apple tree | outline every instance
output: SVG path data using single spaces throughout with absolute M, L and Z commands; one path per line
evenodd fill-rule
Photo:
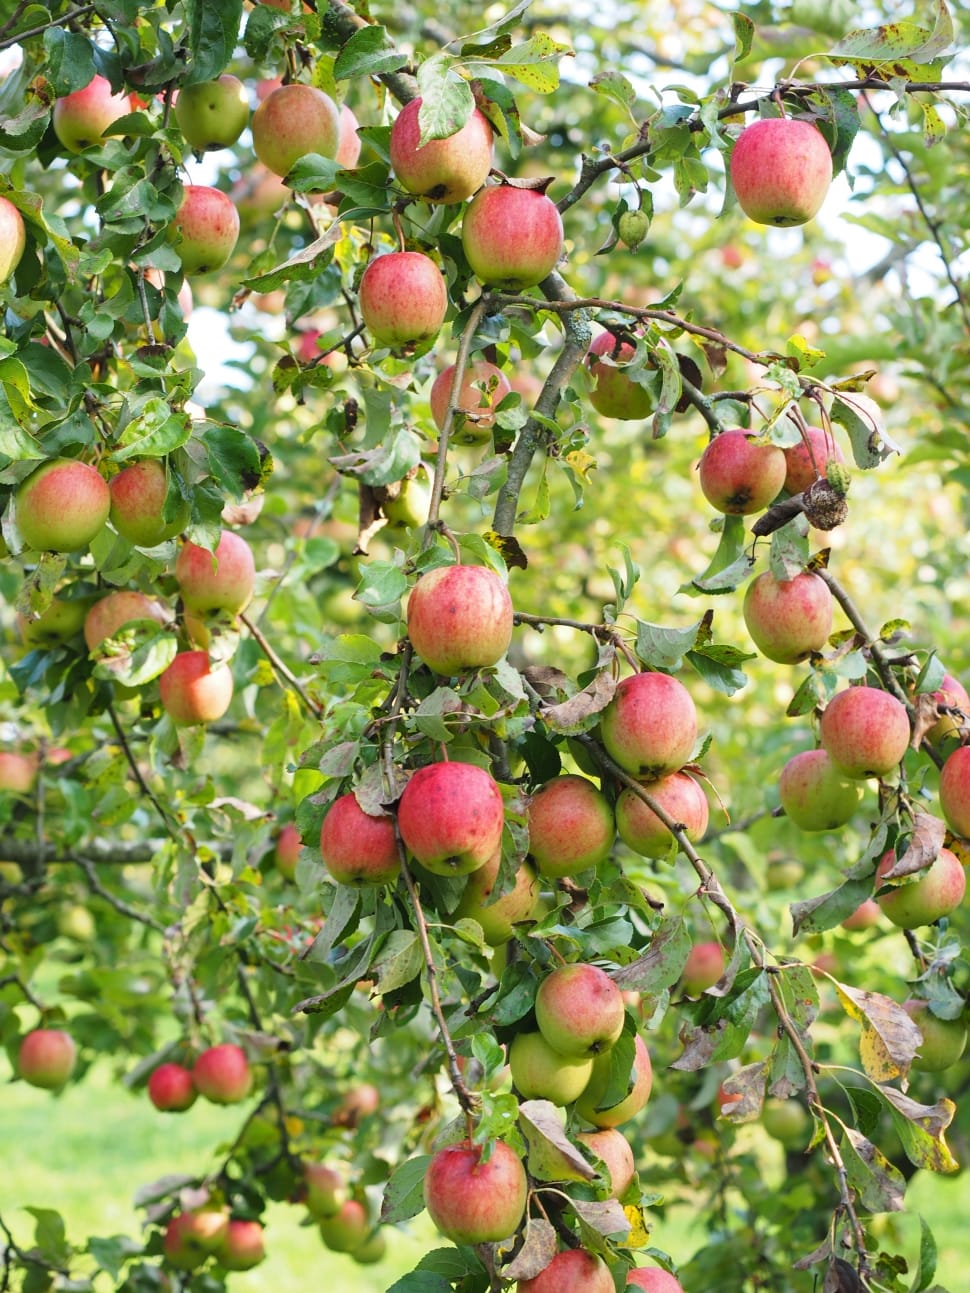
M 239 1106 L 236 1131 L 213 1172 L 139 1182 L 139 1233 L 66 1237 L 57 1199 L 23 1199 L 0 1211 L 0 1289 L 217 1290 L 273 1255 L 272 1205 L 294 1207 L 362 1288 L 371 1264 L 401 1293 L 650 1289 L 938 1289 L 933 1226 L 899 1227 L 913 1173 L 956 1174 L 968 1150 L 964 869 L 970 850 L 970 704 L 965 630 L 968 384 L 966 19 L 941 0 L 915 6 L 775 0 L 588 8 L 238 0 L 19 2 L 0 22 L 0 500 L 3 660 L 0 669 L 0 1034 L 12 1078 L 46 1101 L 105 1070 L 148 1120 L 195 1116 L 208 1104 Z M 409 1274 L 386 1266 L 399 1228 L 432 1223 L 440 1235 Z M 687 1202 L 706 1235 L 686 1248 L 666 1221 Z

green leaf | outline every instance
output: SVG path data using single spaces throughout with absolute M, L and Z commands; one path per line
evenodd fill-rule
M 619 104 L 631 114 L 637 99 L 637 94 L 632 84 L 624 74 L 618 71 L 610 69 L 596 74 L 589 82 L 590 87 L 594 92 Z
M 636 654 L 641 661 L 652 668 L 673 672 L 680 667 L 686 654 L 696 643 L 699 631 L 704 622 L 703 618 L 687 629 L 671 629 L 637 620 Z
M 410 982 L 419 975 L 424 965 L 423 954 L 419 936 L 415 931 L 402 929 L 391 932 L 371 968 L 377 980 L 377 992 L 386 994 Z
M 387 1293 L 451 1293 L 455 1286 L 451 1279 L 431 1272 L 414 1271 L 395 1281 L 388 1289 Z
M 731 16 L 734 28 L 735 41 L 734 62 L 738 63 L 744 60 L 750 52 L 755 34 L 755 25 L 751 18 L 739 12 L 733 12 Z
M 420 147 L 431 140 L 446 138 L 454 134 L 467 122 L 475 106 L 471 87 L 453 68 L 446 56 L 437 56 L 423 63 L 418 71 L 418 82 L 422 99 L 418 115 Z
M 818 897 L 793 903 L 790 908 L 794 935 L 804 932 L 823 932 L 838 925 L 855 911 L 862 902 L 872 894 L 872 879 L 871 870 L 865 878 L 848 879 L 837 888 Z
M 496 61 L 496 66 L 537 93 L 550 94 L 558 88 L 560 79 L 558 60 L 561 56 L 574 53 L 570 46 L 555 41 L 545 33 L 538 32 L 529 41 L 513 46 Z
M 909 20 L 886 24 L 873 28 L 851 30 L 832 47 L 827 55 L 836 63 L 845 61 L 883 75 L 898 75 L 905 78 L 912 63 L 924 63 L 942 53 L 953 44 L 954 36 L 952 20 L 944 0 L 938 0 L 933 28 L 929 30 Z
M 376 23 L 357 29 L 342 47 L 334 63 L 333 76 L 336 81 L 368 76 L 376 76 L 401 69 L 408 61 L 406 56 L 398 50 L 384 28 Z
M 209 468 L 217 483 L 237 500 L 247 491 L 256 489 L 265 483 L 272 470 L 272 459 L 268 454 L 261 459 L 259 450 L 254 440 L 243 432 L 227 425 L 210 425 L 202 434 L 201 438 L 207 450 Z
M 699 593 L 722 594 L 734 591 L 743 581 L 749 572 L 753 563 L 745 548 L 746 534 L 743 516 L 725 515 L 718 546 L 707 569 L 678 590 L 695 596 Z
M 230 62 L 238 39 L 243 7 L 242 0 L 220 0 L 217 5 L 208 0 L 186 0 L 189 22 L 188 42 L 190 54 L 188 68 L 182 84 L 190 84 L 210 80 L 219 76 Z
M 652 995 L 658 994 L 661 990 L 674 984 L 679 978 L 692 947 L 692 939 L 683 919 L 679 916 L 664 917 L 651 936 L 648 951 L 633 961 L 614 972 L 611 976 L 618 987 L 625 991 L 632 990 Z
M 431 1155 L 419 1155 L 400 1164 L 390 1177 L 384 1189 L 381 1211 L 381 1224 L 397 1225 L 417 1215 L 424 1209 L 423 1186 Z
M 905 1180 L 902 1174 L 871 1141 L 852 1128 L 845 1128 L 841 1143 L 841 1149 L 849 1185 L 856 1191 L 864 1207 L 871 1212 L 881 1213 L 902 1210 L 904 1205 Z
M 732 695 L 746 686 L 748 681 L 747 675 L 737 665 L 739 661 L 755 658 L 754 653 L 746 653 L 728 645 L 713 644 L 690 650 L 684 658 L 714 690 L 726 695 Z
M 53 92 L 60 98 L 87 86 L 93 79 L 96 72 L 91 43 L 86 37 L 59 27 L 53 27 L 44 32 L 44 45 L 48 60 L 46 71 Z
M 39 1259 L 55 1267 L 65 1267 L 70 1259 L 70 1248 L 67 1242 L 65 1223 L 60 1213 L 52 1209 L 29 1206 L 23 1209 L 32 1216 L 35 1222 L 34 1239 Z
M 917 1269 L 909 1293 L 925 1293 L 935 1277 L 938 1255 L 936 1242 L 931 1229 L 924 1219 L 920 1214 L 920 1249 Z
M 959 1170 L 959 1165 L 953 1157 L 945 1140 L 945 1131 L 952 1121 L 956 1108 L 953 1100 L 942 1098 L 933 1106 L 922 1105 L 890 1086 L 877 1084 L 873 1087 L 889 1108 L 893 1123 L 908 1158 L 915 1166 L 938 1172 L 949 1173 Z

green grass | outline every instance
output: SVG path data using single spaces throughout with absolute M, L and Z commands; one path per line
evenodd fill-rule
M 199 1102 L 183 1115 L 159 1115 L 143 1095 L 131 1095 L 111 1082 L 106 1071 L 94 1071 L 56 1097 L 18 1082 L 3 1085 L 0 1100 L 0 1143 L 3 1147 L 3 1169 L 0 1173 L 0 1213 L 20 1244 L 30 1246 L 33 1222 L 25 1206 L 52 1207 L 64 1215 L 69 1240 L 80 1245 L 87 1236 L 140 1235 L 145 1215 L 134 1208 L 134 1193 L 145 1185 L 168 1174 L 202 1175 L 220 1164 L 225 1145 L 239 1127 L 240 1111 Z M 353 1288 L 356 1293 L 384 1293 L 399 1276 L 411 1270 L 423 1253 L 440 1244 L 425 1214 L 394 1232 L 385 1261 L 366 1268 L 326 1249 L 314 1228 L 302 1225 L 305 1210 L 293 1205 L 271 1204 L 266 1214 L 268 1259 L 254 1271 L 230 1277 L 234 1293 L 272 1293 L 304 1287 L 308 1277 L 338 1289 Z M 906 1203 L 913 1213 L 920 1212 L 931 1225 L 940 1250 L 936 1281 L 954 1293 L 965 1287 L 963 1234 L 967 1188 L 965 1176 L 945 1177 L 919 1172 L 910 1185 Z M 651 1240 L 683 1263 L 704 1241 L 703 1224 L 695 1209 L 672 1205 L 659 1216 Z M 913 1272 L 916 1268 L 920 1232 L 915 1215 L 885 1220 L 895 1229 Z

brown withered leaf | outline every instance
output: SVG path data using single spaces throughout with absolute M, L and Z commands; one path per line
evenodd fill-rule
M 943 845 L 946 833 L 946 827 L 943 820 L 927 813 L 918 812 L 914 813 L 914 826 L 906 850 L 896 861 L 893 867 L 882 875 L 883 880 L 898 878 L 913 874 L 929 866 L 937 857 Z
M 857 1273 L 847 1262 L 835 1256 L 827 1269 L 823 1285 L 823 1293 L 863 1293 L 863 1287 Z
M 877 1213 L 903 1210 L 904 1205 L 905 1180 L 901 1173 L 881 1152 L 876 1146 L 854 1128 L 845 1127 L 842 1152 L 849 1185 L 855 1190 L 866 1209 Z
M 568 700 L 554 706 L 544 706 L 540 712 L 544 722 L 555 731 L 569 735 L 586 730 L 609 703 L 615 693 L 617 682 L 609 669 L 600 671 L 587 686 Z
M 897 1003 L 883 994 L 857 989 L 832 979 L 845 1013 L 861 1025 L 860 1046 L 860 1057 L 866 1073 L 873 1081 L 882 1083 L 897 1077 L 906 1075 L 922 1039 L 919 1029 L 906 1011 Z
M 756 1121 L 760 1115 L 764 1100 L 768 1061 L 763 1060 L 745 1066 L 730 1074 L 721 1085 L 722 1096 L 731 1098 L 722 1100 L 719 1116 L 732 1124 L 738 1124 Z
M 592 1181 L 596 1176 L 596 1171 L 565 1133 L 562 1118 L 556 1106 L 547 1100 L 527 1100 L 519 1105 L 519 1123 L 529 1147 L 527 1164 L 530 1175 L 536 1179 L 545 1181 L 578 1180 Z
M 521 1280 L 532 1279 L 548 1266 L 558 1250 L 558 1242 L 555 1228 L 547 1221 L 540 1218 L 529 1218 L 526 1225 L 524 1241 L 515 1256 L 500 1272 L 504 1280 Z

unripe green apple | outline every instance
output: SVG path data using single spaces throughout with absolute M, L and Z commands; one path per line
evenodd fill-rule
M 495 419 L 494 410 L 511 391 L 511 383 L 499 367 L 481 358 L 472 361 L 465 367 L 455 399 L 456 412 L 460 415 L 460 423 L 453 426 L 452 439 L 459 443 L 472 444 L 488 441 Z M 454 379 L 455 365 L 451 364 L 440 372 L 432 385 L 429 400 L 433 420 L 439 431 L 443 429 Z
M 784 452 L 777 445 L 758 442 L 754 433 L 740 428 L 733 428 L 721 432 L 710 441 L 701 456 L 698 469 L 700 487 L 708 502 L 719 511 L 731 515 L 747 515 L 763 510 L 773 501 L 784 485 L 787 468 Z
M 334 101 L 324 91 L 305 83 L 293 82 L 274 89 L 256 108 L 251 121 L 253 147 L 257 157 L 274 174 L 284 178 L 302 156 L 312 153 L 335 159 L 340 139 L 340 113 Z
M 368 1208 L 361 1199 L 352 1198 L 345 1201 L 333 1215 L 321 1219 L 317 1224 L 319 1232 L 324 1243 L 331 1251 L 349 1254 L 353 1254 L 367 1242 L 371 1231 L 372 1224 Z
M 76 1047 L 72 1037 L 61 1029 L 37 1028 L 24 1036 L 19 1046 L 17 1062 L 17 1074 L 30 1085 L 49 1090 L 60 1090 L 73 1074 L 77 1058 Z
M 786 1147 L 803 1149 L 807 1146 L 811 1130 L 811 1117 L 801 1103 L 791 1098 L 785 1099 L 771 1098 L 764 1102 L 761 1117 L 761 1124 L 767 1133 Z
M 392 526 L 404 528 L 415 528 L 427 523 L 431 498 L 430 488 L 414 474 L 400 481 L 398 490 L 392 497 L 388 496 L 382 505 L 382 509 L 388 521 Z
M 754 644 L 767 659 L 784 664 L 797 663 L 824 649 L 832 630 L 834 614 L 834 599 L 826 583 L 814 572 L 802 571 L 789 580 L 777 580 L 771 571 L 764 571 L 749 583 L 743 602 L 743 618 Z
M 170 664 L 159 677 L 159 689 L 162 706 L 177 726 L 186 726 L 216 721 L 226 713 L 232 700 L 234 685 L 232 671 L 224 664 L 212 669 L 207 651 L 191 650 L 177 653 Z
M 439 204 L 456 203 L 468 198 L 483 185 L 491 168 L 492 156 L 492 128 L 477 107 L 458 131 L 448 137 L 420 142 L 419 113 L 423 99 L 417 97 L 404 105 L 391 127 L 389 146 L 391 166 L 401 185 L 410 193 Z
M 625 1005 L 621 990 L 605 971 L 596 965 L 580 962 L 557 967 L 540 983 L 535 1000 L 536 1020 L 540 1031 L 550 1046 L 564 1055 L 592 1057 L 608 1050 L 622 1033 L 625 1017 Z
M 70 640 L 81 630 L 92 603 L 90 596 L 78 597 L 55 597 L 37 619 L 29 619 L 18 612 L 17 627 L 24 645 L 30 648 L 49 648 Z
M 689 761 L 697 741 L 698 723 L 696 709 L 689 692 L 677 679 L 661 672 L 641 672 L 621 680 L 601 719 L 600 735 L 607 752 L 624 770 L 641 779 L 652 780 L 679 769 Z
M 88 85 L 56 100 L 52 115 L 53 129 L 62 146 L 72 152 L 77 152 L 94 144 L 102 142 L 104 131 L 118 119 L 135 110 L 131 96 L 127 94 L 114 94 L 107 79 L 97 73 Z
M 630 1087 L 626 1096 L 613 1106 L 601 1107 L 601 1102 L 607 1090 L 611 1069 L 611 1056 L 608 1051 L 596 1057 L 590 1082 L 575 1104 L 576 1113 L 597 1128 L 609 1128 L 616 1127 L 631 1119 L 644 1108 L 649 1098 L 652 1087 L 652 1066 L 648 1050 L 641 1035 L 637 1034 L 635 1040 L 635 1050 Z
M 794 495 L 803 492 L 818 478 L 826 478 L 827 466 L 831 462 L 840 464 L 844 462 L 844 456 L 831 431 L 815 426 L 802 427 L 802 437 L 795 445 L 783 447 L 786 463 L 785 490 Z
M 419 251 L 397 251 L 377 255 L 365 268 L 358 287 L 358 300 L 361 316 L 375 342 L 399 352 L 407 352 L 438 335 L 449 306 L 444 276 L 435 261 Z
M 255 583 L 255 562 L 252 550 L 246 540 L 231 530 L 223 529 L 214 552 L 188 541 L 181 547 L 175 565 L 175 575 L 185 607 L 198 616 L 220 610 L 235 614 L 245 609 L 252 597 Z
M 740 206 L 749 218 L 763 225 L 788 226 L 804 224 L 815 216 L 825 199 L 833 177 L 832 154 L 823 136 L 811 122 L 783 117 L 756 120 L 743 130 L 735 143 L 730 160 L 730 176 Z
M 171 239 L 180 258 L 182 271 L 186 275 L 209 273 L 222 268 L 229 260 L 238 239 L 240 224 L 238 211 L 229 195 L 214 187 L 195 184 L 184 185 L 182 200 L 171 225 Z
M 375 1229 L 361 1246 L 353 1249 L 350 1255 L 355 1263 L 362 1265 L 370 1265 L 380 1263 L 387 1254 L 387 1241 L 383 1229 Z
M 528 1192 L 526 1172 L 518 1155 L 502 1140 L 492 1141 L 489 1156 L 484 1159 L 482 1147 L 465 1140 L 437 1151 L 428 1165 L 423 1187 L 425 1203 L 430 1217 L 440 1232 L 457 1244 L 475 1244 L 501 1241 L 515 1234 L 524 1216 Z
M 166 624 L 171 617 L 166 608 L 156 600 L 137 590 L 120 589 L 109 593 L 90 606 L 84 618 L 83 633 L 89 652 L 93 652 L 107 639 L 116 637 L 125 626 L 140 620 L 154 620 L 160 624 Z
M 620 339 L 610 331 L 603 331 L 593 339 L 588 354 L 588 365 L 593 384 L 589 397 L 590 404 L 602 415 L 622 420 L 646 419 L 655 407 L 654 398 L 646 387 L 632 379 L 624 369 L 635 354 L 635 346 L 628 341 Z
M 614 1293 L 614 1282 L 608 1266 L 598 1255 L 581 1248 L 559 1251 L 544 1269 L 532 1278 L 518 1281 L 516 1287 L 517 1293 Z
M 498 785 L 487 771 L 475 765 L 456 761 L 445 761 L 420 767 L 409 779 L 398 805 L 398 825 L 404 844 L 422 866 L 436 874 L 451 876 L 467 874 L 484 865 L 500 849 L 504 820 L 504 804 Z
M 564 1106 L 576 1100 L 586 1088 L 592 1074 L 593 1056 L 565 1055 L 554 1049 L 540 1032 L 517 1033 L 509 1046 L 509 1068 L 513 1084 L 523 1099 L 545 1099 L 558 1106 Z
M 344 1176 L 337 1170 L 324 1163 L 309 1163 L 305 1165 L 306 1205 L 311 1216 L 318 1220 L 334 1216 L 348 1199 L 348 1189 Z
M 864 794 L 864 789 L 860 782 L 842 774 L 824 749 L 812 749 L 795 754 L 784 766 L 779 777 L 779 794 L 781 805 L 789 819 L 804 831 L 832 830 L 846 824 L 856 812 Z
M 675 772 L 659 780 L 640 783 L 643 789 L 675 823 L 681 825 L 689 841 L 696 841 L 704 835 L 709 821 L 709 810 L 706 795 L 697 781 L 687 773 Z M 667 827 L 646 803 L 629 788 L 624 788 L 617 801 L 616 814 L 618 834 L 629 847 L 644 857 L 665 857 L 670 850 L 673 837 Z
M 528 807 L 529 855 L 541 875 L 548 878 L 571 877 L 582 871 L 600 865 L 611 853 L 616 831 L 613 810 L 606 796 L 590 780 L 575 774 L 563 774 L 548 781 L 531 796 Z
M 515 291 L 537 285 L 556 267 L 563 250 L 563 224 L 555 203 L 541 190 L 503 184 L 481 189 L 468 205 L 462 220 L 461 239 L 466 258 L 474 274 L 486 284 Z
M 918 999 L 909 999 L 903 1002 L 903 1007 L 918 1026 L 921 1033 L 921 1043 L 911 1065 L 913 1070 L 929 1072 L 941 1072 L 955 1064 L 963 1055 L 967 1040 L 967 1024 L 965 1018 L 943 1019 L 933 1013 L 926 1001 Z
M 245 88 L 240 80 L 233 75 L 225 73 L 214 79 L 181 87 L 175 100 L 174 114 L 179 127 L 187 143 L 198 152 L 231 146 L 238 140 L 249 121 L 249 104 Z
M 862 685 L 851 687 L 838 693 L 828 702 L 821 718 L 819 731 L 821 744 L 837 768 L 850 778 L 884 777 L 896 769 L 903 758 L 910 743 L 910 723 L 906 707 L 893 696 L 879 688 Z
M 72 552 L 86 547 L 107 521 L 110 507 L 110 491 L 106 482 L 94 467 L 75 459 L 58 458 L 46 461 L 22 481 L 16 493 L 16 522 L 21 535 L 28 546 L 38 551 Z
M 622 212 L 617 220 L 617 231 L 619 239 L 632 251 L 636 251 L 646 237 L 650 227 L 650 216 L 641 208 Z
M 950 915 L 963 902 L 966 886 L 966 876 L 962 864 L 952 851 L 944 847 L 928 867 L 912 876 L 907 877 L 876 899 L 885 914 L 892 923 L 903 929 L 913 929 L 930 924 L 944 916 Z M 881 859 L 876 871 L 876 888 L 880 886 L 883 876 L 895 863 L 895 854 L 890 850 Z
M 400 872 L 400 861 L 393 817 L 387 814 L 375 815 L 365 813 L 352 791 L 335 800 L 323 820 L 320 837 L 321 856 L 328 872 L 338 883 L 361 887 L 394 883 Z
M 0 285 L 6 283 L 14 273 L 22 258 L 26 245 L 26 230 L 20 210 L 8 198 L 0 196 Z
M 205 1098 L 216 1104 L 233 1104 L 244 1100 L 251 1090 L 253 1078 L 246 1055 L 241 1047 L 233 1043 L 220 1043 L 205 1050 L 196 1058 L 192 1071 L 193 1082 L 197 1091 Z
M 490 901 L 500 871 L 501 855 L 500 849 L 482 866 L 470 873 L 460 900 L 451 917 L 453 921 L 466 918 L 475 920 L 481 928 L 485 942 L 494 947 L 509 941 L 515 933 L 515 925 L 530 918 L 539 900 L 540 890 L 535 871 L 526 861 L 517 868 L 513 887 L 494 901 Z
M 159 459 L 144 459 L 126 466 L 109 481 L 110 499 L 109 519 L 119 534 L 138 547 L 153 547 L 174 537 L 186 526 L 190 518 L 189 502 L 181 498 L 176 501 L 169 519 L 165 519 L 165 507 L 169 482 L 164 464 Z
M 412 587 L 407 604 L 407 629 L 415 654 L 436 673 L 452 676 L 465 671 L 494 665 L 503 657 L 511 641 L 514 611 L 508 588 L 499 575 L 483 566 L 458 564 L 431 569 Z

